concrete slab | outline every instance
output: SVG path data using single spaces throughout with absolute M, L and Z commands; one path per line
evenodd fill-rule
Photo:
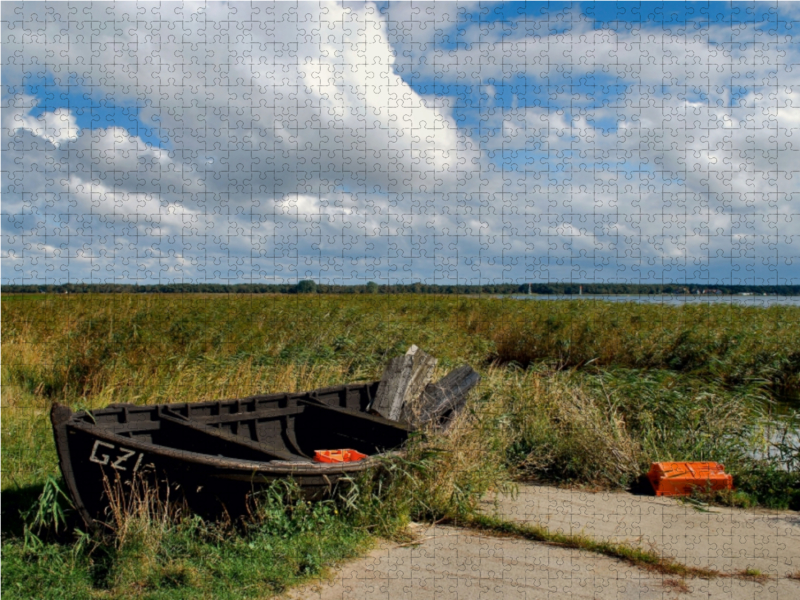
M 800 571 L 800 513 L 792 511 L 776 511 L 714 507 L 702 510 L 674 498 L 634 495 L 622 492 L 596 493 L 563 489 L 548 486 L 520 485 L 517 498 L 502 496 L 487 500 L 483 506 L 484 512 L 517 522 L 542 525 L 551 530 L 571 534 L 583 533 L 596 539 L 627 542 L 655 550 L 688 566 L 714 569 L 728 573 L 752 568 L 777 578 Z M 800 598 L 800 585 L 790 597 Z
M 800 582 L 784 578 L 763 583 L 725 578 L 711 580 L 691 579 L 685 581 L 640 569 L 614 559 L 591 553 L 509 538 L 495 537 L 453 527 L 437 526 L 419 529 L 419 546 L 401 546 L 385 543 L 364 557 L 351 562 L 337 570 L 328 581 L 292 590 L 285 596 L 292 599 L 347 600 L 475 600 L 479 599 L 526 600 L 573 598 L 583 599 L 662 600 L 677 598 L 692 600 L 790 599 L 800 597 Z

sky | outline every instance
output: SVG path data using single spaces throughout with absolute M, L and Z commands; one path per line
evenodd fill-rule
M 329 284 L 400 283 L 474 284 L 543 282 L 753 284 L 800 284 L 800 47 L 792 38 L 800 29 L 800 3 L 418 3 L 101 3 L 2 3 L 2 188 L 0 265 L 3 284 L 118 283 L 292 283 L 306 278 Z

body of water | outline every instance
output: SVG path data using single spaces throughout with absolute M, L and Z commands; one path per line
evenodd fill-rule
M 800 307 L 800 296 L 754 295 L 625 295 L 609 295 L 593 294 L 575 295 L 520 294 L 500 297 L 534 301 L 555 301 L 559 300 L 588 301 L 633 302 L 637 303 L 675 305 L 710 305 L 727 304 L 741 306 L 766 307 L 779 305 Z

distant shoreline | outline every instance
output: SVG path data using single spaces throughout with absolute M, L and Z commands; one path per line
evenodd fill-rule
M 432 294 L 482 296 L 578 296 L 681 297 L 703 298 L 740 297 L 800 297 L 800 285 L 734 285 L 682 283 L 657 284 L 591 283 L 516 283 L 469 285 L 429 284 L 419 282 L 406 284 L 382 284 L 371 282 L 355 285 L 345 285 L 318 283 L 312 280 L 303 280 L 295 283 L 262 284 L 173 283 L 140 285 L 107 283 L 26 284 L 9 284 L 0 286 L 0 294 L 71 294 L 94 293 L 169 294 L 203 293 L 212 294 Z

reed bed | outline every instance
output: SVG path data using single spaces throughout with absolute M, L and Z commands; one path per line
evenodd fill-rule
M 3 589 L 30 586 L 37 597 L 262 597 L 323 572 L 325 567 L 366 548 L 377 535 L 401 540 L 411 519 L 473 521 L 482 495 L 491 490 L 512 490 L 516 481 L 533 480 L 597 488 L 636 487 L 652 460 L 717 460 L 734 474 L 738 492 L 714 499 L 725 503 L 800 509 L 800 460 L 794 404 L 777 402 L 798 396 L 800 310 L 791 307 L 661 306 L 576 301 L 540 302 L 424 295 L 378 296 L 121 295 L 19 296 L 2 302 L 4 343 L 2 349 Z M 189 402 L 272 392 L 301 390 L 379 378 L 388 359 L 404 352 L 412 342 L 440 359 L 437 378 L 465 361 L 481 372 L 483 380 L 448 437 L 431 433 L 413 439 L 406 459 L 389 464 L 382 474 L 350 482 L 332 500 L 314 505 L 305 504 L 288 485 L 257 499 L 249 522 L 207 524 L 145 494 L 134 508 L 111 516 L 108 537 L 37 527 L 35 515 L 51 515 L 69 508 L 52 486 L 58 486 L 58 468 L 47 415 L 54 400 L 78 408 L 98 408 L 113 402 Z
M 240 368 L 256 370 L 278 364 L 335 364 L 351 376 L 368 377 L 378 375 L 385 360 L 415 342 L 450 364 L 461 359 L 482 365 L 494 361 L 525 366 L 542 361 L 558 369 L 587 366 L 670 370 L 701 375 L 733 386 L 756 381 L 771 385 L 777 393 L 790 396 L 800 393 L 800 343 L 796 334 L 800 318 L 800 308 L 776 306 L 764 308 L 718 305 L 682 307 L 588 301 L 543 302 L 428 296 L 313 296 L 85 295 L 29 300 L 24 296 L 3 303 L 5 345 L 4 380 L 47 396 L 91 396 L 149 382 L 148 391 L 187 370 L 205 380 L 211 373 L 215 389 L 225 383 L 214 370 L 224 371 L 229 378 Z

